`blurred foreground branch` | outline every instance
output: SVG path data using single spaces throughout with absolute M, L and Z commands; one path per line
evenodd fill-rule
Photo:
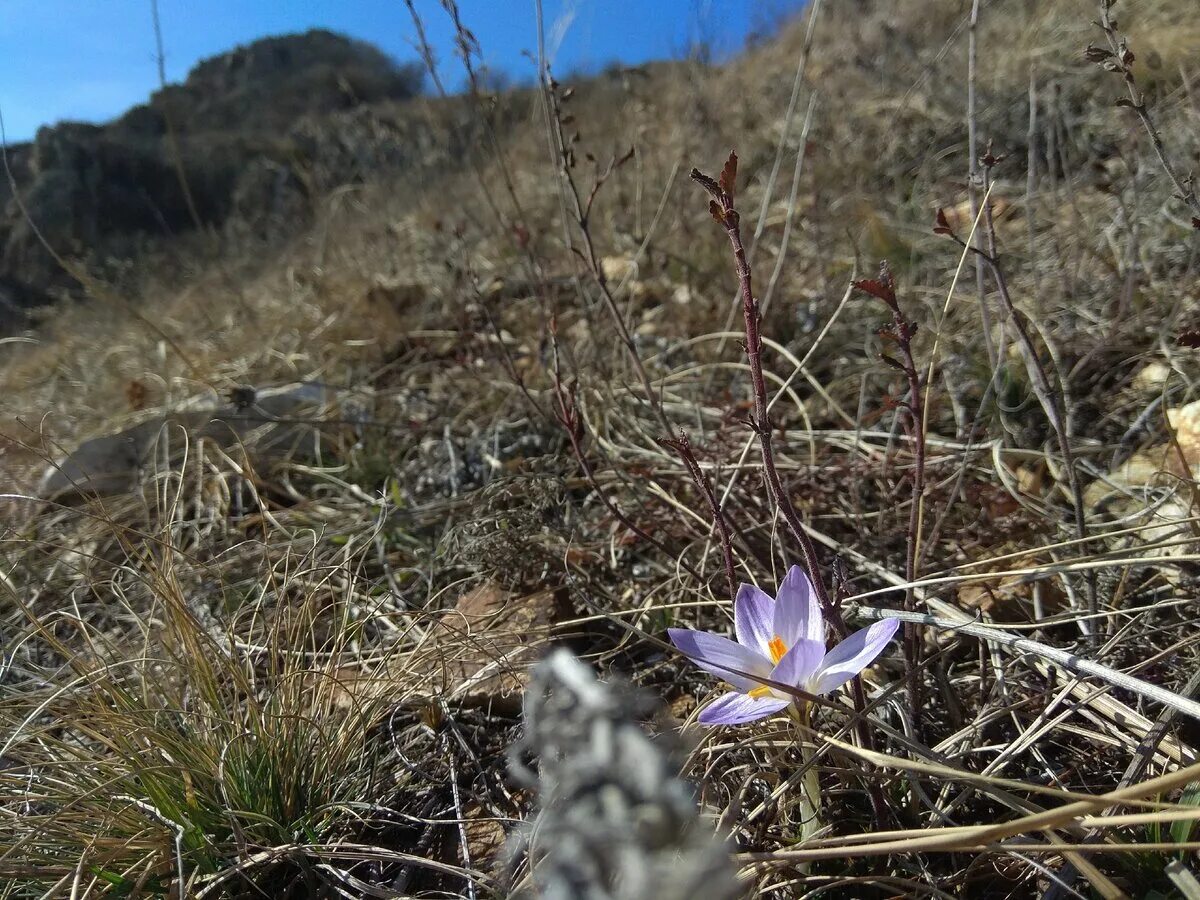
M 566 650 L 557 650 L 537 667 L 525 701 L 525 734 L 509 762 L 517 780 L 537 790 L 542 810 L 516 850 L 526 850 L 533 869 L 533 890 L 525 884 L 514 896 L 561 900 L 729 900 L 739 895 L 729 855 L 707 826 L 700 822 L 690 786 L 678 778 L 673 737 L 665 732 L 652 740 L 637 723 L 654 712 L 650 699 L 630 689 L 597 682 L 590 670 Z

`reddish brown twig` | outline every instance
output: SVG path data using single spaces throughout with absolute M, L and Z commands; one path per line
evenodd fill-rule
M 767 491 L 783 515 L 787 528 L 801 548 L 807 570 L 824 616 L 839 640 L 848 634 L 840 606 L 832 600 L 822 577 L 815 545 L 802 524 L 776 467 L 773 448 L 773 429 L 761 359 L 760 309 L 752 287 L 752 274 L 740 233 L 740 219 L 734 200 L 738 156 L 731 151 L 718 181 L 693 168 L 689 176 L 710 194 L 709 212 L 725 230 L 733 251 L 742 303 L 746 341 L 745 348 L 751 372 L 754 408 L 748 423 L 759 439 Z M 874 744 L 865 720 L 866 698 L 860 677 L 851 680 L 853 702 L 858 718 L 855 729 L 860 745 L 869 749 Z M 877 821 L 882 828 L 888 820 L 887 806 L 878 784 L 870 779 L 865 780 Z
M 781 512 L 790 532 L 799 545 L 823 612 L 840 639 L 846 635 L 845 626 L 839 609 L 831 600 L 821 575 L 815 546 L 805 530 L 778 473 L 773 450 L 773 429 L 770 418 L 768 398 L 761 360 L 760 310 L 752 289 L 752 275 L 740 233 L 740 217 L 734 205 L 734 187 L 736 178 L 737 156 L 731 153 L 718 181 L 693 168 L 689 176 L 710 194 L 710 212 L 715 220 L 724 227 L 733 250 L 742 302 L 746 340 L 745 350 L 750 368 L 755 411 L 749 418 L 749 424 L 759 439 L 764 469 L 764 479 L 769 493 Z

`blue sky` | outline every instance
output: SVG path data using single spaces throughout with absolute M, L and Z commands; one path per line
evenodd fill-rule
M 0 0 L 0 108 L 9 142 L 31 139 L 39 126 L 64 119 L 103 122 L 146 98 L 158 85 L 150 0 Z M 798 5 L 798 0 L 543 0 L 548 39 L 558 46 L 552 58 L 558 74 L 580 67 L 594 69 L 614 60 L 630 63 L 683 56 L 697 38 L 708 39 L 719 59 L 741 48 L 748 33 L 759 30 Z M 403 0 L 159 0 L 168 81 L 180 81 L 196 61 L 260 37 L 322 27 L 371 41 L 398 59 L 413 58 L 414 28 Z M 487 64 L 523 81 L 536 71 L 523 52 L 537 50 L 533 0 L 459 0 L 463 21 L 479 38 Z M 462 69 L 454 65 L 451 25 L 437 0 L 415 0 L 450 87 L 461 86 Z

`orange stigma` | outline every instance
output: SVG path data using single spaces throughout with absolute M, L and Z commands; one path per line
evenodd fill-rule
M 787 648 L 782 640 L 778 635 L 774 635 L 768 643 L 768 648 L 772 663 L 777 665 L 787 652 Z

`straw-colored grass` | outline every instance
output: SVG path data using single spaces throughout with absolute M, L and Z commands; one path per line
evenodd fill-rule
M 896 613 L 912 588 L 922 637 L 924 703 L 914 722 L 898 648 L 864 676 L 873 748 L 859 747 L 848 697 L 816 709 L 809 734 L 823 790 L 823 828 L 800 845 L 796 735 L 775 723 L 702 731 L 694 711 L 719 688 L 664 643 L 666 625 L 729 626 L 719 539 L 682 463 L 656 441 L 665 435 L 611 316 L 548 148 L 537 92 L 497 98 L 529 116 L 472 121 L 478 155 L 422 185 L 391 173 L 331 196 L 314 229 L 266 258 L 214 261 L 185 284 L 155 282 L 115 307 L 98 298 L 59 310 L 25 342 L 0 345 L 10 495 L 28 495 L 56 448 L 236 385 L 316 380 L 372 397 L 368 421 L 330 423 L 322 454 L 255 470 L 252 449 L 189 446 L 185 462 L 147 473 L 140 494 L 62 508 L 8 496 L 1 582 L 0 896 L 502 896 L 503 872 L 480 852 L 479 829 L 529 817 L 534 799 L 505 781 L 503 755 L 520 723 L 510 712 L 431 699 L 421 688 L 432 616 L 488 578 L 522 596 L 550 587 L 567 594 L 575 613 L 559 626 L 585 658 L 658 691 L 694 744 L 684 770 L 716 829 L 732 840 L 748 896 L 1145 897 L 1179 891 L 1196 856 L 1197 704 L 1195 436 L 1167 426 L 1166 411 L 1195 401 L 1200 365 L 1175 334 L 1196 325 L 1197 236 L 1130 110 L 1113 107 L 1121 82 L 1084 59 L 1098 13 L 1087 1 L 983 3 L 976 37 L 979 151 L 993 143 L 997 254 L 1039 362 L 1065 390 L 1070 442 L 1084 485 L 1108 476 L 1114 495 L 1088 506 L 1081 540 L 1058 442 L 990 275 L 981 304 L 972 257 L 932 228 L 939 207 L 970 232 L 966 114 L 969 4 L 812 2 L 797 23 L 721 68 L 686 62 L 576 80 L 564 108 L 581 134 L 571 175 L 586 199 L 595 177 L 632 145 L 637 153 L 605 180 L 586 223 L 611 295 L 666 418 L 688 434 L 734 528 L 737 577 L 771 588 L 799 554 L 763 488 L 728 247 L 686 171 L 717 171 L 732 145 L 741 159 L 738 202 L 760 298 L 779 273 L 761 326 L 779 469 L 831 576 L 835 558 L 846 575 L 844 610 L 853 624 Z M 1165 147 L 1185 173 L 1196 161 L 1196 10 L 1177 0 L 1119 6 Z M 907 386 L 880 358 L 883 309 L 847 287 L 888 256 L 928 379 L 918 577 L 903 578 L 914 455 L 897 406 Z M 573 386 L 589 471 L 582 470 L 554 416 L 555 364 Z M 1121 480 L 1119 463 L 1155 447 L 1164 472 L 1139 484 Z M 146 410 L 128 408 L 132 382 L 143 386 Z M 888 806 L 881 822 L 868 801 L 874 785 Z M 1150 362 L 1169 378 L 1138 377 Z

